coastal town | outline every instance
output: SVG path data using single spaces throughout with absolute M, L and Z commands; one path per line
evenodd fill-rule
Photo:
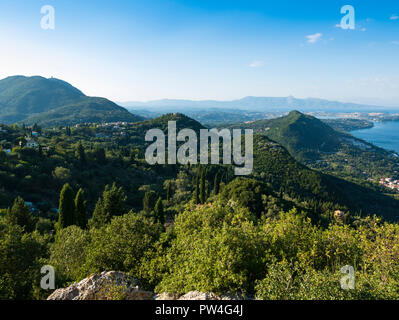
M 391 178 L 381 178 L 379 181 L 380 184 L 390 189 L 395 190 L 399 192 L 399 180 L 395 180 Z

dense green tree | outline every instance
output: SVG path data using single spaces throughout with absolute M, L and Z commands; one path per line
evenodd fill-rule
M 41 133 L 42 131 L 41 127 L 36 123 L 35 123 L 32 128 L 32 131 L 35 132 Z
M 91 223 L 92 226 L 98 228 L 110 222 L 113 217 L 122 215 L 125 211 L 125 207 L 126 197 L 122 187 L 117 187 L 115 183 L 113 183 L 112 186 L 108 185 L 106 186 L 104 191 L 102 197 L 100 197 L 96 204 Z
M 163 225 L 165 222 L 165 216 L 163 204 L 162 199 L 160 196 L 156 203 L 154 210 L 154 215 L 155 221 L 160 223 Z
M 168 183 L 167 186 L 167 201 L 170 201 L 172 196 L 172 188 L 171 183 Z
M 76 216 L 77 220 L 77 224 L 80 228 L 84 229 L 87 227 L 88 219 L 86 204 L 84 193 L 84 189 L 80 188 L 77 193 L 75 199 Z
M 220 188 L 220 176 L 219 172 L 217 172 L 214 179 L 214 190 L 213 190 L 215 195 L 219 194 Z
M 37 232 L 31 233 L 27 233 L 18 225 L 9 224 L 3 225 L 0 218 L 0 300 L 30 300 L 39 298 L 39 288 L 41 275 L 40 270 L 43 265 L 41 259 L 48 259 L 48 239 L 39 235 Z
M 199 194 L 200 199 L 200 203 L 202 203 L 202 204 L 206 202 L 206 193 L 207 195 L 206 188 L 206 183 L 205 170 L 201 170 L 200 183 L 200 196 Z
M 67 127 L 66 125 L 65 132 L 67 136 L 71 136 L 71 129 L 68 125 Z
M 83 270 L 86 259 L 86 250 L 90 243 L 90 238 L 87 230 L 83 230 L 77 226 L 70 226 L 59 231 L 56 236 L 54 244 L 51 248 L 50 265 L 54 266 L 56 273 L 57 280 L 72 281 L 77 281 L 87 276 Z
M 144 197 L 143 200 L 143 209 L 147 215 L 148 214 L 149 214 L 154 210 L 157 199 L 156 194 L 154 191 L 151 190 L 146 192 Z
M 195 181 L 195 203 L 198 204 L 200 203 L 200 168 L 198 168 L 197 171 L 197 173 Z
M 8 221 L 12 224 L 18 225 L 22 227 L 25 232 L 31 232 L 35 229 L 36 219 L 32 215 L 30 208 L 26 205 L 24 200 L 20 197 L 17 197 L 14 202 L 13 206 L 8 209 L 7 216 Z
M 91 243 L 86 252 L 86 274 L 108 270 L 118 270 L 128 272 L 135 277 L 139 277 L 139 271 L 141 267 L 141 261 L 148 251 L 152 250 L 154 243 L 158 240 L 162 230 L 161 226 L 150 218 L 144 217 L 131 212 L 122 216 L 114 217 L 110 223 L 99 229 L 94 228 L 90 230 Z
M 234 180 L 227 185 L 224 189 L 221 195 L 225 199 L 234 201 L 247 208 L 253 213 L 260 217 L 265 208 L 264 208 L 262 200 L 262 195 L 268 195 L 272 194 L 272 191 L 268 189 L 266 185 L 263 183 L 254 179 L 239 177 Z
M 95 150 L 95 158 L 98 163 L 102 165 L 104 165 L 106 162 L 106 156 L 105 149 L 101 147 L 97 147 Z
M 79 142 L 76 153 L 77 157 L 80 162 L 80 163 L 82 166 L 86 165 L 87 161 L 85 151 L 83 146 L 81 142 Z
M 89 222 L 90 227 L 99 228 L 103 226 L 109 222 L 109 220 L 106 212 L 104 208 L 104 204 L 103 199 L 101 196 L 96 203 L 95 208 L 92 215 L 92 219 Z
M 254 280 L 262 278 L 267 265 L 267 244 L 264 240 L 262 234 L 253 223 L 253 217 L 247 210 L 237 207 L 233 211 L 227 206 L 220 203 L 214 203 L 212 207 L 204 206 L 200 208 L 194 207 L 180 214 L 175 220 L 175 238 L 167 250 L 160 253 L 160 259 L 149 263 L 145 267 L 151 274 L 164 273 L 155 291 L 160 292 L 168 292 L 180 294 L 195 290 L 203 292 L 213 292 L 219 294 L 229 292 L 233 293 L 253 290 Z
M 76 224 L 76 215 L 74 198 L 74 194 L 72 188 L 67 182 L 63 187 L 60 193 L 59 206 L 59 219 L 58 223 L 60 228 L 64 228 Z

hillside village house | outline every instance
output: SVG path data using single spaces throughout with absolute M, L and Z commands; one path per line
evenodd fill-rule
M 345 212 L 340 210 L 336 210 L 334 213 L 334 215 L 335 219 L 339 221 L 343 221 L 345 217 Z
M 26 147 L 33 148 L 38 148 L 39 146 L 39 145 L 35 140 L 30 138 L 26 138 Z M 20 145 L 22 145 L 22 142 L 20 142 Z

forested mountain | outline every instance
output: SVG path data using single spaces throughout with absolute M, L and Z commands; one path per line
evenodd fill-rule
M 382 177 L 396 177 L 399 172 L 399 158 L 394 154 L 365 141 L 357 138 L 347 133 L 335 130 L 323 121 L 312 116 L 303 114 L 297 111 L 292 111 L 286 116 L 273 119 L 256 121 L 249 123 L 241 123 L 229 126 L 232 128 L 252 128 L 257 133 L 265 136 L 285 147 L 294 158 L 312 168 L 319 169 L 324 172 L 352 180 L 356 180 L 367 181 L 367 179 L 378 179 Z
M 325 215 L 327 218 L 332 212 L 331 208 L 340 209 L 345 209 L 357 214 L 361 213 L 366 215 L 373 214 L 378 214 L 390 220 L 399 220 L 399 201 L 392 198 L 372 188 L 365 187 L 355 183 L 310 169 L 297 161 L 289 154 L 285 148 L 278 144 L 271 141 L 263 135 L 256 135 L 254 141 L 254 176 L 269 184 L 276 192 L 280 191 L 300 203 L 307 203 L 304 206 L 312 210 L 318 215 Z
M 98 98 L 88 97 L 79 90 L 66 82 L 53 78 L 48 79 L 37 76 L 32 77 L 16 76 L 0 80 L 0 123 L 10 123 L 19 122 L 29 124 L 37 123 L 50 126 L 59 125 L 71 125 L 84 122 L 121 121 L 134 122 L 143 119 L 132 114 L 123 108 L 108 100 L 103 98 Z
M 293 154 L 316 151 L 323 152 L 329 152 L 336 151 L 340 143 L 340 135 L 329 126 L 318 119 L 308 115 L 303 114 L 297 111 L 292 111 L 287 116 L 275 119 L 259 121 L 249 124 L 249 126 L 259 132 L 264 132 L 268 137 L 284 146 Z
M 39 124 L 43 127 L 73 125 L 83 123 L 94 123 L 117 122 L 123 121 L 124 122 L 136 122 L 142 120 L 141 117 L 131 114 L 127 110 L 104 98 L 86 97 L 82 101 L 69 104 L 68 105 L 35 115 L 30 116 L 18 122 L 28 125 Z

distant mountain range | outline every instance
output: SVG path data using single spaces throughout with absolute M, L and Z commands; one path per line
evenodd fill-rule
M 19 76 L 13 76 L 0 80 L 0 123 L 24 123 L 29 125 L 35 123 L 45 126 L 64 125 L 72 125 L 77 123 L 92 122 L 102 122 L 121 121 L 134 122 L 142 120 L 142 118 L 131 113 L 111 101 L 104 98 L 93 97 L 89 97 L 84 94 L 78 89 L 66 82 L 58 79 L 52 78 L 48 79 L 38 76 L 31 77 Z
M 287 97 L 246 97 L 241 99 L 229 101 L 203 100 L 204 101 L 181 100 L 174 100 L 168 99 L 145 102 L 120 102 L 119 104 L 130 110 L 143 109 L 155 112 L 187 112 L 187 110 L 204 110 L 208 111 L 216 109 L 225 109 L 225 111 L 238 110 L 259 112 L 276 111 L 289 111 L 294 109 L 302 111 L 332 111 L 340 112 L 345 111 L 352 112 L 356 111 L 379 110 L 389 110 L 390 108 L 379 106 L 368 105 L 352 103 L 347 103 L 314 98 L 300 99 L 291 96 Z

